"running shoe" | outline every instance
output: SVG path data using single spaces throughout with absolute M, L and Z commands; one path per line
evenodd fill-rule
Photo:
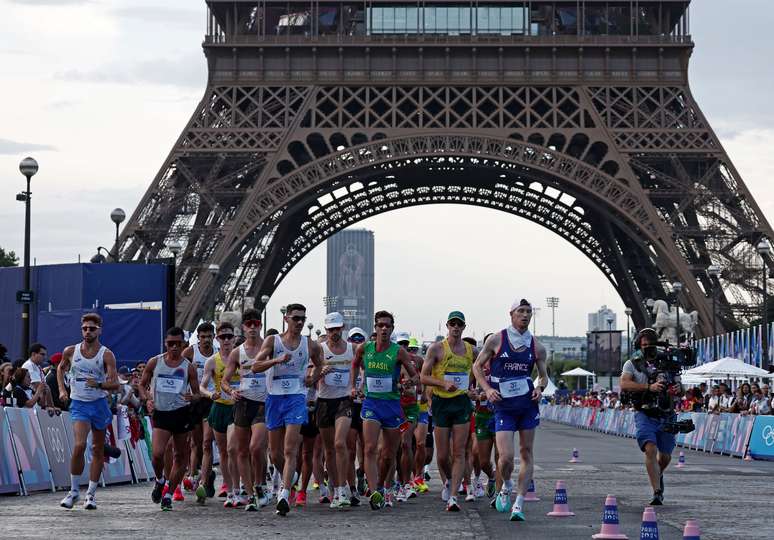
M 384 498 L 384 506 L 392 508 L 394 505 L 394 497 L 393 492 L 390 488 L 390 490 L 386 490 Z
M 395 498 L 397 502 L 406 502 L 408 497 L 406 490 L 401 486 L 400 486 L 397 491 L 396 497 Z
M 287 499 L 281 496 L 278 501 L 276 507 L 276 513 L 281 516 L 286 516 L 290 509 L 290 506 Z
M 259 508 L 263 508 L 269 504 L 269 500 L 263 487 L 259 486 L 256 491 L 256 501 Z
M 224 508 L 236 508 L 236 505 L 237 506 L 235 497 L 230 493 L 228 493 L 225 500 L 223 504 Z
M 663 492 L 660 490 L 656 490 L 654 493 L 653 497 L 649 504 L 651 505 L 649 506 L 659 506 L 663 505 Z
M 486 496 L 489 498 L 494 498 L 496 491 L 496 483 L 494 479 L 489 479 L 487 483 L 486 492 Z
M 313 484 L 313 490 L 318 490 L 320 487 L 319 483 L 316 480 Z
M 517 506 L 515 502 L 511 509 L 510 521 L 526 521 L 525 516 L 521 507 Z
M 168 492 L 169 494 L 169 484 L 167 481 L 164 485 L 162 492 L 162 499 Z
M 457 503 L 456 498 L 456 497 L 451 496 L 448 500 L 446 510 L 450 512 L 459 512 L 460 508 Z
M 235 507 L 243 507 L 247 505 L 248 501 L 248 499 L 246 495 L 241 495 L 241 494 L 235 497 Z
M 175 490 L 173 496 L 173 500 L 177 502 L 181 502 L 185 501 L 185 498 L 179 485 Z
M 465 502 L 474 502 L 476 497 L 475 497 L 473 485 L 469 484 L 466 487 L 466 491 Z
M 154 485 L 151 496 L 152 502 L 156 504 L 160 503 L 162 499 L 166 485 L 165 483 L 160 483 L 154 480 Z
M 79 492 L 69 491 L 66 497 L 60 502 L 60 506 L 67 509 L 72 509 L 75 503 L 80 499 Z
M 252 512 L 257 511 L 258 509 L 257 503 L 254 495 L 248 497 L 247 502 L 245 506 L 245 511 Z
M 213 498 L 215 495 L 215 486 L 216 474 L 214 470 L 211 470 L 208 476 L 208 478 L 204 485 L 205 489 L 205 493 L 207 498 Z
M 351 505 L 350 499 L 343 490 L 342 490 L 339 495 L 339 508 L 341 508 L 350 507 Z
M 458 495 L 463 495 L 466 493 L 467 487 L 467 483 L 464 482 L 459 486 L 458 491 Z
M 664 483 L 664 478 L 663 471 L 660 475 L 660 481 L 659 479 L 660 485 L 660 489 L 662 497 L 662 501 L 663 500 L 664 492 L 665 492 Z
M 167 495 L 161 498 L 161 510 L 164 511 L 171 511 L 172 509 L 172 498 Z
M 417 497 L 417 493 L 414 487 L 410 484 L 406 484 L 404 487 L 404 492 L 405 490 L 407 499 L 412 499 Z
M 442 501 L 447 502 L 449 501 L 451 494 L 450 495 L 449 485 L 449 481 L 447 480 L 444 484 L 444 486 L 441 495 Z
M 320 489 L 320 493 L 319 502 L 321 504 L 330 504 L 331 500 L 330 495 L 327 488 L 323 485 Z
M 491 508 L 496 509 L 496 503 L 497 499 L 496 498 L 492 498 L 489 505 L 490 505 Z
M 207 491 L 204 485 L 200 484 L 195 491 L 196 501 L 197 504 L 204 505 L 206 501 L 207 495 Z
M 183 481 L 183 487 L 185 491 L 190 492 L 194 490 L 193 483 L 193 478 L 189 476 L 190 477 L 185 477 Z
M 369 503 L 372 510 L 379 510 L 384 507 L 384 496 L 377 490 L 372 493 L 369 499 Z
M 97 509 L 97 505 L 96 501 L 95 494 L 91 493 L 87 493 L 86 498 L 84 504 L 84 509 L 89 510 L 95 510 Z
M 333 497 L 329 505 L 330 509 L 337 509 L 341 507 L 341 498 L 339 494 L 338 493 L 333 496 Z
M 474 493 L 474 497 L 477 498 L 483 498 L 485 495 L 485 490 L 483 484 L 480 480 L 477 480 Z
M 353 493 L 349 500 L 350 506 L 353 507 L 359 507 L 360 505 L 360 500 L 357 495 Z
M 429 473 L 429 466 L 426 465 L 424 469 L 424 474 L 423 474 L 425 482 L 426 481 L 430 481 L 431 479 L 431 477 Z
M 361 495 L 365 495 L 367 487 L 364 474 L 359 473 L 358 471 L 357 475 L 356 486 L 356 491 Z
M 510 493 L 506 491 L 501 490 L 499 494 L 497 495 L 496 502 L 495 506 L 498 512 L 506 512 L 511 505 L 510 500 Z
M 298 491 L 296 493 L 294 505 L 297 507 L 302 507 L 306 505 L 307 498 L 306 493 L 305 491 Z
M 218 495 L 219 498 L 225 498 L 229 495 L 229 491 L 228 486 L 224 483 L 223 483 L 220 488 Z

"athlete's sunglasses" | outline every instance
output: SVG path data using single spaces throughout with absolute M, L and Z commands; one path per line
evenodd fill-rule
M 229 340 L 234 338 L 236 336 L 233 334 L 222 334 L 217 336 L 217 338 L 221 340 Z
M 465 323 L 457 319 L 453 319 L 449 321 L 448 320 L 447 325 L 454 327 L 458 327 L 462 328 L 465 327 Z
M 365 341 L 365 337 L 358 334 L 359 335 L 355 335 L 348 338 L 349 341 L 355 343 L 361 343 Z
M 377 323 L 375 326 L 378 328 L 389 328 L 393 326 L 391 323 Z
M 256 328 L 260 326 L 261 322 L 258 320 L 249 319 L 251 320 L 247 320 L 243 321 L 243 325 L 248 328 Z
M 305 322 L 307 318 L 306 316 L 301 316 L 297 315 L 295 316 L 291 316 L 290 319 L 295 322 Z
M 94 332 L 100 328 L 99 326 L 83 326 L 82 329 L 83 332 Z
M 183 341 L 179 340 L 166 340 L 166 344 L 167 348 L 177 348 L 182 347 L 183 343 Z

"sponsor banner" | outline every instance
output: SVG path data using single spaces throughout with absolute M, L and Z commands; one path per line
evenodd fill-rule
M 774 460 L 774 416 L 757 416 L 754 421 L 749 444 L 749 452 L 752 458 L 759 459 Z
M 119 440 L 114 443 L 122 452 L 120 458 L 116 459 L 111 459 L 105 465 L 103 469 L 103 477 L 105 484 L 111 484 L 132 482 L 132 471 L 125 445 Z M 117 434 L 118 417 L 113 415 L 112 423 L 113 433 Z M 110 440 L 109 433 L 106 433 L 106 441 Z
M 51 417 L 44 411 L 35 409 L 42 434 L 45 448 L 48 458 L 55 487 L 60 488 L 69 488 L 71 484 L 70 481 L 70 460 L 71 454 L 63 422 L 62 417 L 58 415 Z
M 21 485 L 19 481 L 19 470 L 11 440 L 10 430 L 5 412 L 5 407 L 0 407 L 0 493 L 21 493 Z
M 743 457 L 747 448 L 747 443 L 750 439 L 750 437 L 753 427 L 754 421 L 756 417 L 750 416 L 734 415 L 736 417 L 732 423 L 731 432 L 731 438 L 729 452 L 732 456 Z
M 6 408 L 6 413 L 17 458 L 24 488 L 27 493 L 34 491 L 47 490 L 52 489 L 51 471 L 40 427 L 33 410 L 29 408 Z

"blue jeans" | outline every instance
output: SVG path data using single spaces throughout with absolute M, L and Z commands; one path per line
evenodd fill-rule
M 646 443 L 651 442 L 655 444 L 659 452 L 665 454 L 671 454 L 676 445 L 676 438 L 675 434 L 665 432 L 661 430 L 662 425 L 667 422 L 673 422 L 677 419 L 675 415 L 667 417 L 652 417 L 648 416 L 644 413 L 637 411 L 635 415 L 636 436 L 639 447 L 644 453 Z

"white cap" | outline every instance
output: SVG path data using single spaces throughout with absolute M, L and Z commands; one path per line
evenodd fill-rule
M 409 342 L 410 340 L 410 334 L 409 332 L 401 331 L 402 332 L 397 332 L 395 335 L 395 342 L 399 343 L 403 341 Z
M 325 329 L 340 328 L 344 326 L 344 319 L 342 315 L 338 312 L 333 312 L 326 315 L 324 322 Z
M 362 329 L 358 327 L 353 327 L 355 328 L 350 329 L 348 333 L 348 338 L 358 334 L 364 337 L 366 339 L 367 335 Z
M 511 313 L 520 307 L 524 305 L 529 305 L 531 308 L 531 304 L 527 300 L 523 299 L 517 299 L 512 302 L 509 312 L 510 313 Z

